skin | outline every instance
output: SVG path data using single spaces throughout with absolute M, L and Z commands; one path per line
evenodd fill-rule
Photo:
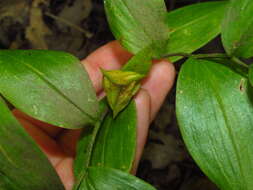
M 73 167 L 73 162 L 76 152 L 76 146 L 81 130 L 69 130 L 50 125 L 32 118 L 17 110 L 13 110 L 14 114 L 26 130 L 38 144 L 46 155 L 56 170 L 62 181 L 66 189 L 67 190 L 71 190 L 74 184 Z M 155 61 L 147 78 L 142 83 L 142 88 L 134 98 L 137 106 L 138 125 L 137 132 L 137 146 L 135 160 L 132 168 L 132 172 L 134 175 L 141 157 L 146 140 L 150 123 L 151 123 L 171 88 L 174 82 L 175 76 L 175 70 L 172 64 L 163 60 Z M 86 69 L 92 81 L 94 87 L 98 96 L 104 95 L 102 87 L 102 75 L 99 68 L 102 68 L 108 70 L 118 69 L 130 59 L 132 55 L 121 47 L 118 42 L 114 41 L 100 48 L 87 57 L 82 63 Z

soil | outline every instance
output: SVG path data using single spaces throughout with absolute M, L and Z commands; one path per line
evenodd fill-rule
M 0 0 L 0 49 L 42 49 L 61 50 L 69 52 L 83 59 L 91 52 L 110 41 L 114 39 L 109 29 L 106 19 L 103 7 L 103 2 L 99 0 L 9 0 Z M 179 130 L 175 114 L 175 87 L 174 87 L 151 126 L 149 137 L 137 175 L 153 185 L 159 190 L 216 190 L 217 188 L 200 170 L 189 155 L 183 142 Z M 169 10 L 171 10 L 187 5 L 199 2 L 203 2 L 205 0 L 166 0 Z M 219 52 L 223 51 L 218 37 L 200 50 L 197 50 L 202 53 L 209 52 Z M 175 64 L 179 70 L 182 61 Z

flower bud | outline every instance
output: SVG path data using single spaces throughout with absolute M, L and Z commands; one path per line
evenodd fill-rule
M 103 86 L 105 91 L 107 95 L 107 98 L 109 105 L 113 111 L 113 117 L 115 118 L 118 114 L 121 111 L 126 107 L 131 100 L 133 96 L 137 93 L 140 88 L 140 80 L 145 76 L 134 72 L 117 70 L 109 71 L 102 70 L 103 76 L 104 74 Z
M 113 83 L 117 85 L 127 85 L 134 81 L 137 81 L 146 76 L 135 72 L 129 71 L 114 70 L 108 71 L 100 69 L 105 77 Z

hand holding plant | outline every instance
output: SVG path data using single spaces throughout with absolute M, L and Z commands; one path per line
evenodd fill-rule
M 148 126 L 157 112 L 173 83 L 175 75 L 174 67 L 164 60 L 154 64 L 155 59 L 167 58 L 173 62 L 183 58 L 188 58 L 180 70 L 177 84 L 176 105 L 177 116 L 181 132 L 189 151 L 200 167 L 222 190 L 249 190 L 253 188 L 252 124 L 253 106 L 252 101 L 253 67 L 246 64 L 244 59 L 252 57 L 253 22 L 252 18 L 253 0 L 239 0 L 208 2 L 184 7 L 168 13 L 163 0 L 105 0 L 106 14 L 113 34 L 124 48 L 134 54 L 133 58 L 115 42 L 109 44 L 96 51 L 83 62 L 88 73 L 81 66 L 78 59 L 66 53 L 51 51 L 0 51 L 0 171 L 0 189 L 15 190 L 25 189 L 48 190 L 60 190 L 64 188 L 53 168 L 34 142 L 12 115 L 5 103 L 7 101 L 28 115 L 46 123 L 35 120 L 16 110 L 13 112 L 25 128 L 40 146 L 56 169 L 66 188 L 76 190 L 112 190 L 116 189 L 133 190 L 155 190 L 152 186 L 128 174 L 135 172 L 146 139 Z M 220 32 L 225 53 L 203 54 L 191 54 L 196 50 L 218 35 Z M 102 96 L 102 83 L 107 96 L 107 101 L 98 99 L 95 95 Z M 55 125 L 65 129 L 61 129 L 48 124 Z
M 44 123 L 34 119 L 17 110 L 13 110 L 15 115 L 26 130 L 40 146 L 56 170 L 67 190 L 71 190 L 74 184 L 73 163 L 76 152 L 76 144 L 82 130 L 67 130 Z M 149 125 L 150 124 L 162 103 L 166 95 L 172 86 L 175 77 L 175 73 L 173 65 L 165 61 L 157 61 L 152 68 L 148 78 L 142 83 L 142 87 L 139 93 L 136 95 L 135 100 L 137 108 L 138 121 L 137 134 L 137 147 L 134 164 L 133 163 L 132 173 L 135 173 L 141 156 L 146 139 Z M 84 60 L 82 62 L 88 72 L 94 86 L 98 95 L 103 94 L 102 87 L 102 73 L 100 72 L 100 68 L 109 70 L 118 69 L 131 58 L 131 54 L 126 51 L 120 46 L 118 42 L 111 42 L 93 53 Z M 117 153 L 114 154 L 117 158 Z

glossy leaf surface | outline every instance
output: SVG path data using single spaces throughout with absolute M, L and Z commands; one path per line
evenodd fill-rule
M 78 146 L 78 151 L 77 157 L 75 161 L 75 174 L 80 184 L 84 179 L 87 172 L 87 168 L 91 166 L 108 167 L 118 169 L 129 172 L 132 166 L 133 161 L 135 153 L 136 143 L 136 132 L 137 120 L 135 103 L 131 102 L 124 111 L 122 111 L 114 120 L 111 113 L 106 116 L 101 126 L 89 129 L 84 131 L 83 135 L 80 140 Z
M 30 50 L 2 50 L 0 53 L 0 93 L 15 106 L 24 112 L 33 117 L 51 124 L 66 128 L 79 128 L 83 127 L 87 124 L 94 122 L 98 116 L 98 105 L 95 93 L 87 74 L 81 65 L 78 59 L 71 55 L 66 53 L 54 51 Z
M 253 56 L 253 15 L 252 17 L 253 9 L 253 1 L 251 0 L 230 0 L 230 3 L 225 18 L 223 22 L 222 31 L 222 38 L 223 44 L 227 53 L 232 56 L 235 56 L 247 58 Z
M 169 32 L 168 28 L 165 23 L 166 12 L 166 8 L 164 0 L 116 0 L 105 0 L 105 6 L 107 18 L 111 28 L 111 30 L 116 38 L 126 49 L 135 54 L 144 48 L 153 43 L 154 51 L 159 54 L 163 51 L 167 40 L 169 36 Z
M 55 171 L 46 157 L 41 151 L 32 139 L 14 117 L 5 104 L 2 98 L 0 96 L 0 189 L 7 190 L 18 190 L 25 189 L 30 190 L 34 189 L 39 190 L 65 190 L 60 180 Z
M 102 125 L 98 135 L 93 153 L 93 157 L 91 161 L 91 166 L 100 166 L 109 167 L 122 170 L 128 172 L 131 170 L 135 154 L 136 143 L 137 117 L 135 102 L 133 100 L 123 112 L 118 115 L 114 120 L 112 114 L 107 115 Z M 103 142 L 103 144 L 100 143 Z
M 228 3 L 225 1 L 210 2 L 199 3 L 187 6 L 180 8 L 168 13 L 166 22 L 170 30 L 170 37 L 168 41 L 167 45 L 166 54 L 179 53 L 191 53 L 204 45 L 210 41 L 214 38 L 220 33 L 221 29 L 221 23 Z M 174 62 L 181 58 L 179 57 L 171 57 L 170 60 Z
M 182 134 L 185 142 L 191 154 L 200 167 L 210 179 L 214 181 L 221 189 L 228 190 L 239 190 L 237 189 L 250 190 L 253 186 L 253 148 L 252 144 L 253 134 L 253 109 L 252 88 L 246 78 L 236 72 L 225 66 L 214 62 L 202 60 L 189 59 L 183 66 L 180 72 L 177 87 L 176 108 L 177 116 Z
M 118 170 L 107 168 L 92 167 L 88 169 L 88 172 L 86 178 L 81 185 L 78 190 L 95 190 L 93 189 L 100 190 L 155 190 L 155 188 L 141 180 L 127 173 Z

